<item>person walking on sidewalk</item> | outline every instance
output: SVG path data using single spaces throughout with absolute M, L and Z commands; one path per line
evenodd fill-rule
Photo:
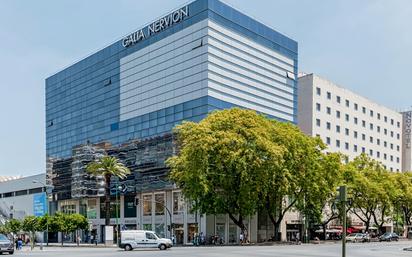
M 239 236 L 239 241 L 240 245 L 243 245 L 244 239 L 244 234 L 241 232 Z

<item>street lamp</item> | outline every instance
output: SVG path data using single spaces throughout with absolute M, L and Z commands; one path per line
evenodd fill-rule
M 119 245 L 119 221 L 118 223 L 119 215 L 119 208 L 120 202 L 118 198 L 120 197 L 118 197 L 119 195 L 119 191 L 122 190 L 122 186 L 119 185 L 115 188 L 117 189 L 116 192 L 116 238 L 117 242 L 116 240 L 117 245 Z

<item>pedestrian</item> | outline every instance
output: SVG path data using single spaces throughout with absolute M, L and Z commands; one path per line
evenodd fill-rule
M 239 241 L 240 245 L 243 245 L 244 237 L 244 235 L 242 231 L 239 236 Z
M 299 244 L 300 240 L 300 234 L 298 231 L 295 236 L 296 244 Z
M 173 233 L 172 238 L 172 242 L 174 246 L 175 244 L 175 240 L 176 242 L 175 235 Z
M 19 250 L 23 249 L 22 248 L 23 242 L 23 240 L 19 237 L 17 241 L 18 249 Z

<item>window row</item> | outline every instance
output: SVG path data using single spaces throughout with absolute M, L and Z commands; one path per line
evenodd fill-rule
M 381 113 L 376 112 L 373 110 L 367 110 L 366 106 L 361 108 L 363 114 L 369 114 L 370 117 L 375 117 L 375 113 L 378 120 L 382 120 L 382 116 Z M 387 116 L 383 116 L 383 119 L 385 123 L 391 122 L 389 123 L 394 126 L 396 122 L 396 127 L 400 128 L 400 121 L 396 121 L 392 118 L 389 119 Z M 332 96 L 331 92 L 327 91 L 326 95 L 328 100 L 332 100 Z M 353 107 L 355 111 L 356 111 L 360 110 L 359 106 L 357 103 L 353 103 Z M 318 96 L 321 96 L 321 88 L 317 87 L 316 92 Z M 346 99 L 345 102 L 345 106 L 349 108 L 350 106 L 350 100 Z M 341 98 L 340 96 L 336 96 L 336 101 L 339 105 L 341 102 Z M 320 104 L 317 103 L 317 108 L 319 104 L 319 111 L 320 109 Z
M 384 160 L 388 160 L 388 159 L 392 162 L 394 162 L 395 161 L 395 157 L 392 155 L 387 155 L 389 154 L 384 153 L 383 156 L 380 151 L 375 151 L 376 155 L 375 157 L 374 154 L 374 150 L 370 148 L 368 154 L 372 157 L 382 158 L 383 157 Z M 335 146 L 338 148 L 342 148 L 341 147 L 346 150 L 350 150 L 350 144 L 347 142 L 346 142 L 342 145 L 340 140 L 337 139 L 335 142 Z M 357 144 L 353 144 L 353 152 L 357 153 L 359 151 L 363 152 L 361 153 L 366 153 L 366 148 L 364 147 L 358 147 L 358 145 Z M 332 146 L 332 143 L 330 137 L 326 137 L 326 144 Z M 400 158 L 396 156 L 396 163 L 400 163 Z
M 373 123 L 369 123 L 369 129 L 373 131 L 376 127 L 376 131 L 380 134 L 382 130 L 385 136 L 386 135 L 390 134 L 391 137 L 394 137 L 395 133 L 394 131 L 390 131 L 390 133 L 389 133 L 387 128 L 381 129 L 381 126 L 377 125 L 376 125 Z M 359 124 L 359 120 L 358 117 L 353 117 L 353 122 L 356 126 L 357 125 Z M 336 113 L 336 118 L 339 119 L 342 117 L 341 112 L 337 110 Z M 330 115 L 332 114 L 331 108 L 330 107 L 326 107 L 326 113 Z M 366 128 L 367 126 L 367 122 L 364 120 L 362 120 L 361 123 L 362 127 Z M 345 114 L 345 121 L 350 122 L 350 116 L 349 114 Z M 316 109 L 317 111 L 321 111 L 321 107 L 319 103 L 316 104 Z M 400 134 L 398 133 L 396 133 L 396 138 L 399 139 L 400 139 Z
M 368 139 L 370 143 L 375 143 L 380 146 L 381 145 L 385 147 L 390 147 L 391 151 L 395 149 L 395 145 L 392 143 L 388 143 L 387 141 L 383 141 L 379 138 L 374 138 L 373 136 L 369 136 Z M 343 133 L 347 136 L 350 136 L 350 129 L 345 127 L 344 132 L 343 132 L 340 125 L 336 125 L 335 130 L 336 133 Z M 358 131 L 353 131 L 353 138 L 358 139 L 359 137 L 364 141 L 368 140 L 366 134 L 362 133 L 363 134 L 359 135 Z M 326 129 L 331 131 L 332 127 L 332 126 L 330 122 L 326 122 Z M 320 119 L 316 119 L 316 124 L 319 128 L 321 126 L 321 122 Z M 396 149 L 399 153 L 400 151 L 400 145 L 396 145 Z M 382 145 L 381 142 L 383 143 Z

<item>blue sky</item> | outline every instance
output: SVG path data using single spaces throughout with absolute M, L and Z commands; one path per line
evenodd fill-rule
M 136 29 L 186 2 L 185 0 L 111 0 L 58 0 L 27 1 L 19 0 L 1 0 L 0 5 L 0 137 L 0 175 L 27 175 L 45 172 L 44 79 L 64 67 L 109 44 Z M 226 0 L 225 2 L 298 41 L 299 45 L 299 71 L 313 72 L 382 104 L 398 110 L 411 107 L 412 85 L 407 77 L 411 69 L 412 51 L 412 1 L 404 0 L 331 0 Z

